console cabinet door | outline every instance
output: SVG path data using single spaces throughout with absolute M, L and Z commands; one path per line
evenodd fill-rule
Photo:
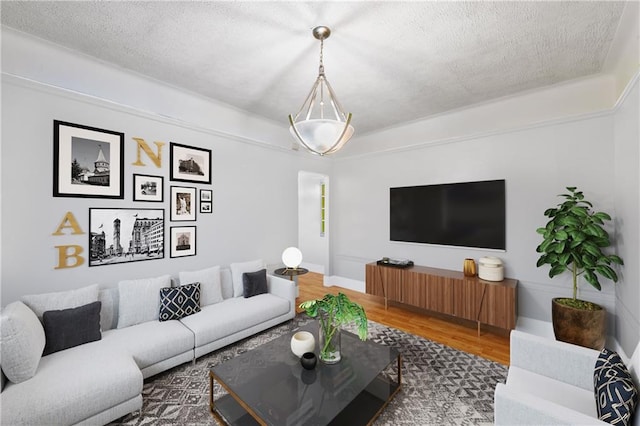
M 410 305 L 427 309 L 427 277 L 423 274 L 405 271 L 403 275 L 402 298 L 401 302 Z
M 482 300 L 483 284 L 474 278 L 471 279 L 465 278 L 463 279 L 455 280 L 453 285 L 454 289 L 454 293 L 453 297 L 454 303 L 454 310 L 453 314 L 457 317 L 477 322 Z
M 515 286 L 510 286 L 498 285 L 490 283 L 485 283 L 485 290 L 479 317 L 479 321 L 482 323 L 495 326 L 501 328 L 511 330 L 515 328 L 516 308 L 516 290 Z
M 450 315 L 454 315 L 453 295 L 454 297 L 454 285 L 455 279 L 449 277 L 433 275 L 423 275 L 425 281 L 427 296 L 426 294 L 427 302 L 425 308 L 437 312 Z
M 397 301 L 401 301 L 402 291 L 402 271 L 396 268 L 374 265 L 376 264 L 366 264 L 366 277 L 365 281 L 366 285 L 366 293 L 382 297 L 386 297 L 390 300 Z

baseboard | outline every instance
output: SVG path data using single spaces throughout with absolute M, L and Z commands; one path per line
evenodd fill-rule
M 324 265 L 310 263 L 306 262 L 302 262 L 301 267 L 307 269 L 311 272 L 322 274 L 324 275 L 325 271 L 325 269 Z
M 324 276 L 324 280 L 323 285 L 327 287 L 333 286 L 337 286 L 348 289 L 364 293 L 366 292 L 365 282 L 357 280 L 346 278 L 338 276 Z

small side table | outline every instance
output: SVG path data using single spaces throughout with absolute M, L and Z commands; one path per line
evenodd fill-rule
M 293 282 L 293 277 L 301 275 L 303 275 L 309 272 L 308 269 L 302 268 L 290 268 L 284 267 L 286 268 L 280 268 L 275 270 L 274 273 L 277 275 L 289 277 Z
M 307 273 L 309 273 L 308 269 L 302 268 L 290 268 L 284 267 L 286 268 L 279 268 L 274 271 L 274 274 L 281 276 L 287 277 L 294 282 L 295 287 L 296 291 L 296 299 L 299 295 L 298 281 L 293 278 Z

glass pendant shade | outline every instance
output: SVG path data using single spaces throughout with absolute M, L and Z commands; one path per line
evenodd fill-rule
M 321 41 L 319 74 L 310 92 L 299 111 L 294 115 L 289 115 L 290 129 L 291 134 L 308 150 L 320 156 L 338 151 L 353 135 L 354 129 L 351 123 L 352 113 L 345 113 L 325 75 L 323 63 L 323 40 L 329 37 L 331 31 L 326 27 L 316 27 L 313 31 L 314 37 Z

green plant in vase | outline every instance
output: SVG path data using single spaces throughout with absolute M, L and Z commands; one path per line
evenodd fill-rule
M 320 326 L 319 335 L 320 360 L 328 364 L 333 364 L 339 362 L 341 358 L 340 349 L 340 327 L 348 324 L 352 322 L 356 324 L 358 337 L 362 340 L 366 340 L 367 336 L 368 326 L 366 314 L 362 306 L 352 301 L 343 293 L 335 294 L 327 294 L 321 299 L 305 301 L 298 306 L 310 316 L 318 318 Z

